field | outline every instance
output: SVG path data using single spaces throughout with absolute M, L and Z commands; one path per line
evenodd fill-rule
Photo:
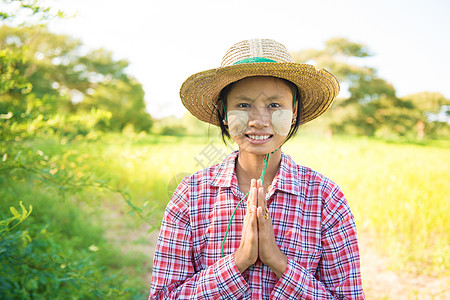
M 26 229 L 34 224 L 46 224 L 48 231 L 60 221 L 71 235 L 75 234 L 65 220 L 75 218 L 73 226 L 77 227 L 79 240 L 77 245 L 92 254 L 92 260 L 101 258 L 108 274 L 120 271 L 125 289 L 134 296 L 122 297 L 137 299 L 146 295 L 151 274 L 151 251 L 164 208 L 174 188 L 183 176 L 220 160 L 236 146 L 226 148 L 217 137 L 169 137 L 129 134 L 128 136 L 113 134 L 70 140 L 58 137 L 31 140 L 28 146 L 38 155 L 48 157 L 50 167 L 45 181 L 38 177 L 28 180 L 26 185 L 21 182 L 8 181 L 11 188 L 1 188 L 1 195 L 6 201 L 0 206 L 2 219 L 7 215 L 9 205 L 19 209 L 18 199 L 23 200 L 25 207 L 33 205 L 33 212 L 18 228 Z M 394 274 L 406 274 L 412 278 L 422 277 L 432 281 L 450 278 L 450 231 L 449 171 L 450 143 L 443 141 L 416 143 L 389 142 L 364 138 L 334 137 L 330 139 L 300 135 L 283 146 L 283 151 L 293 157 L 297 163 L 308 166 L 328 176 L 340 185 L 347 197 L 355 217 L 361 244 L 361 256 L 370 264 L 370 259 L 366 254 L 370 252 L 383 261 L 382 270 Z M 362 274 L 368 299 L 399 299 L 387 289 L 381 296 L 371 280 L 372 274 Z M 57 183 L 53 188 L 48 178 L 69 175 L 73 184 L 64 192 Z M 407 295 L 405 299 L 414 299 L 414 295 L 439 296 L 446 291 L 440 286 L 432 292 L 422 291 Z

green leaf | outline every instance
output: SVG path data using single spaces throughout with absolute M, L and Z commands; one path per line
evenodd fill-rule
M 33 279 L 31 279 L 26 281 L 25 286 L 27 289 L 28 290 L 36 290 L 38 288 L 38 284 L 37 280 Z
M 16 209 L 16 207 L 15 209 L 12 205 L 10 208 L 10 210 L 14 217 L 18 218 L 22 217 L 21 216 Z

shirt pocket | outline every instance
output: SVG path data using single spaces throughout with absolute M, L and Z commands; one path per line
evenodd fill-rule
M 321 255 L 321 251 L 311 251 L 310 249 L 298 248 L 294 248 L 288 247 L 283 251 L 289 258 L 302 266 L 309 272 L 314 275 L 316 272 L 320 261 Z
M 292 222 L 290 227 L 283 228 L 283 226 L 278 226 L 278 236 L 277 243 L 282 251 L 284 253 L 292 260 L 300 264 L 311 273 L 315 274 L 320 261 L 322 252 L 321 239 L 319 228 L 304 225 L 300 222 Z M 282 231 L 279 229 L 285 229 Z

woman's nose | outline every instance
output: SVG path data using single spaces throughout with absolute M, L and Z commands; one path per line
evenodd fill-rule
M 263 108 L 253 108 L 249 115 L 249 126 L 252 126 L 258 128 L 266 127 L 270 125 L 270 113 L 267 109 Z

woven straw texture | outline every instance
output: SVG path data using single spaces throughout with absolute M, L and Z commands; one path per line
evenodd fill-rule
M 316 118 L 322 114 L 328 109 L 339 92 L 339 84 L 335 76 L 324 69 L 318 70 L 312 65 L 295 63 L 288 51 L 283 45 L 273 40 L 265 39 L 255 39 L 243 41 L 232 46 L 223 57 L 221 67 L 194 74 L 184 82 L 180 90 L 180 95 L 183 105 L 196 117 L 201 120 L 219 126 L 219 121 L 217 114 L 220 91 L 229 84 L 247 77 L 258 76 L 270 76 L 285 79 L 295 84 L 298 88 L 302 105 L 302 114 L 301 125 Z M 277 62 L 266 62 L 234 64 L 242 60 L 256 57 L 264 58 L 276 61 Z

